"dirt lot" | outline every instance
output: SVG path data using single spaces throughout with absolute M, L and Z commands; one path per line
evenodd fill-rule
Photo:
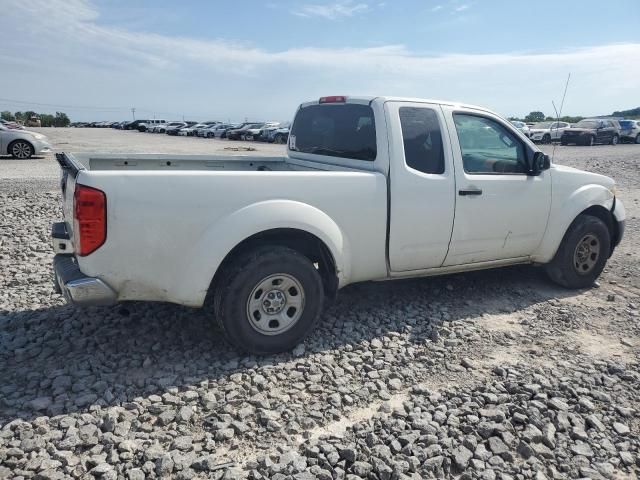
M 165 478 L 388 479 L 453 477 L 493 479 L 596 478 L 635 478 L 640 468 L 640 145 L 556 147 L 554 161 L 615 177 L 628 214 L 625 240 L 615 252 L 596 288 L 569 292 L 548 282 L 540 268 L 522 267 L 437 278 L 356 285 L 344 289 L 308 342 L 293 352 L 266 358 L 240 355 L 224 343 L 210 321 L 209 313 L 170 305 L 135 303 L 106 308 L 75 309 L 52 292 L 50 268 L 52 256 L 48 235 L 51 221 L 60 217 L 56 187 L 58 170 L 52 156 L 21 162 L 0 158 L 0 478 Z M 197 153 L 220 152 L 243 143 L 95 129 L 45 130 L 58 150 L 80 150 Z M 284 147 L 249 143 L 263 154 L 284 153 Z

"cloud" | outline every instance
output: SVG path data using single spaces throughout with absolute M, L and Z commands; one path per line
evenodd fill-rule
M 443 5 L 438 5 L 434 6 L 431 10 L 432 12 L 436 12 L 442 10 L 444 8 Z
M 567 73 L 573 73 L 564 111 L 568 114 L 602 114 L 629 107 L 637 92 L 640 64 L 628 60 L 640 57 L 640 43 L 616 44 L 558 50 L 549 53 L 515 52 L 492 54 L 465 54 L 447 53 L 428 55 L 413 51 L 402 45 L 332 48 L 294 47 L 273 51 L 250 44 L 221 39 L 207 40 L 134 31 L 98 24 L 99 14 L 87 0 L 6 0 L 9 4 L 0 17 L 0 30 L 12 44 L 5 43 L 0 55 L 3 72 L 0 78 L 1 97 L 35 102 L 122 108 L 121 118 L 128 118 L 130 106 L 135 106 L 139 112 L 174 112 L 173 117 L 240 119 L 245 117 L 288 120 L 299 102 L 329 94 L 391 95 L 449 99 L 484 105 L 506 115 L 525 114 L 532 110 L 551 111 L 551 99 L 559 100 Z M 74 119 L 90 119 L 91 111 L 68 111 Z
M 368 4 L 364 3 L 355 3 L 351 1 L 343 1 L 341 2 L 323 4 L 310 4 L 304 5 L 297 9 L 293 10 L 292 14 L 303 17 L 319 17 L 330 20 L 335 20 L 347 17 L 353 17 L 354 15 L 363 13 L 369 10 Z
M 470 8 L 470 5 L 468 4 L 461 4 L 463 5 L 456 6 L 454 9 L 455 12 L 462 12 Z

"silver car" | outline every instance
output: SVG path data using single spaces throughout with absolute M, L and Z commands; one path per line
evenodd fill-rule
M 52 148 L 46 136 L 39 133 L 26 130 L 10 129 L 0 124 L 0 155 L 10 155 L 14 158 L 21 159 L 27 159 L 34 155 L 51 152 Z
M 535 124 L 529 129 L 531 133 L 530 137 L 532 141 L 547 144 L 551 143 L 553 141 L 559 141 L 565 129 L 570 127 L 570 123 L 559 121 L 548 121 Z
M 620 133 L 620 140 L 623 142 L 628 142 L 638 144 L 640 144 L 640 120 L 620 120 L 619 123 L 621 128 Z

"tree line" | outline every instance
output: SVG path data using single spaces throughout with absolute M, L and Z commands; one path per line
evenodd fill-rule
M 33 111 L 28 111 L 24 112 L 18 111 L 14 113 L 7 111 L 2 111 L 0 114 L 0 118 L 7 121 L 14 121 L 22 123 L 26 123 L 31 117 L 36 117 L 40 119 L 42 127 L 66 127 L 70 125 L 70 120 L 66 113 L 62 112 L 56 112 L 55 115 L 41 113 L 37 113 Z
M 528 123 L 537 123 L 547 121 L 555 121 L 558 119 L 556 117 L 546 116 L 542 111 L 538 111 L 531 112 L 522 119 L 514 117 L 510 117 L 509 120 L 522 121 Z M 559 120 L 564 122 L 571 123 L 576 123 L 585 118 L 581 116 L 566 116 L 566 115 L 559 118 Z

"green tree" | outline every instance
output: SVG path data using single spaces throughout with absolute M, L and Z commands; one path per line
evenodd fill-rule
M 535 123 L 544 121 L 545 120 L 545 116 L 543 112 L 537 111 L 531 111 L 525 118 L 525 122 L 531 122 Z
M 37 115 L 36 112 L 32 111 L 27 111 L 24 113 L 24 117 L 25 121 L 28 120 L 33 117 Z
M 25 120 L 24 113 L 20 111 L 16 111 L 14 115 L 16 121 L 23 121 Z
M 55 118 L 53 115 L 47 114 L 40 114 L 41 126 L 44 127 L 50 127 L 54 126 L 55 122 Z
M 66 113 L 62 112 L 56 112 L 55 118 L 54 121 L 54 125 L 57 127 L 65 127 L 69 126 L 70 122 L 70 120 Z
M 14 115 L 9 111 L 2 111 L 0 114 L 0 118 L 7 121 L 14 121 L 15 119 Z

